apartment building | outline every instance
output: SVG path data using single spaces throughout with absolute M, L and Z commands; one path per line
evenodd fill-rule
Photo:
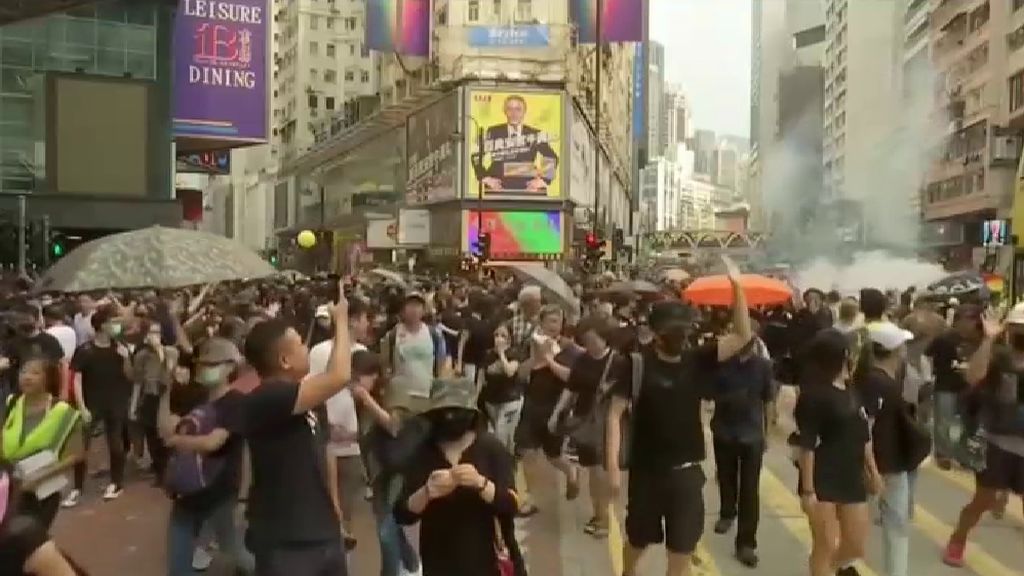
M 665 51 L 663 45 L 651 40 L 648 45 L 648 103 L 647 107 L 648 125 L 648 152 L 651 159 L 663 156 L 668 145 L 668 125 L 667 98 L 665 72 Z
M 932 59 L 938 75 L 934 95 L 937 114 L 946 114 L 945 128 L 938 138 L 937 157 L 928 173 L 923 199 L 923 215 L 926 220 L 961 229 L 965 248 L 980 245 L 983 220 L 1009 217 L 1015 174 L 1020 153 L 1021 116 L 1024 111 L 1020 72 L 1024 65 L 1023 41 L 1024 2 L 996 0 L 944 1 L 934 3 L 930 24 Z
M 401 235 L 404 221 L 429 221 L 426 234 L 414 242 L 406 238 L 400 244 L 428 259 L 454 258 L 466 254 L 480 222 L 499 221 L 511 210 L 526 219 L 542 213 L 563 245 L 556 251 L 537 258 L 563 257 L 594 220 L 608 236 L 617 227 L 629 233 L 632 154 L 632 76 L 636 51 L 632 44 L 578 45 L 566 2 L 535 0 L 436 0 L 431 3 L 432 22 L 430 52 L 426 58 L 379 53 L 375 96 L 360 98 L 357 106 L 314 121 L 311 150 L 282 165 L 275 191 L 275 227 L 283 240 L 302 227 L 331 230 L 337 253 L 366 239 L 366 219 L 395 218 Z M 501 103 L 520 96 L 528 124 L 542 125 L 557 158 L 554 175 L 542 193 L 497 194 L 487 191 L 479 201 L 478 134 L 505 122 Z M 597 62 L 601 62 L 600 90 L 597 90 Z M 288 103 L 278 107 L 288 119 Z M 306 101 L 294 98 L 293 111 Z M 356 16 L 356 29 L 363 30 L 361 18 Z M 374 84 L 374 68 L 370 66 L 370 84 Z M 362 59 L 353 63 L 362 71 Z
M 666 89 L 665 96 L 665 105 L 662 122 L 664 127 L 666 154 L 675 149 L 677 144 L 686 142 L 695 135 L 692 119 L 692 112 L 687 98 L 680 86 L 671 86 Z

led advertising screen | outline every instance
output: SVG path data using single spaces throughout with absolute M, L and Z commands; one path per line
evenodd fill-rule
M 470 89 L 467 100 L 469 124 L 465 149 L 468 156 L 465 197 L 476 197 L 481 187 L 485 199 L 558 199 L 562 197 L 562 168 L 559 161 L 563 155 L 563 96 L 561 92 L 521 91 L 500 91 L 488 89 Z
M 226 0 L 214 2 L 203 0 L 181 0 L 176 18 L 173 44 L 174 58 L 174 134 L 177 139 L 195 139 L 247 143 L 261 143 L 267 141 L 268 107 L 267 64 L 267 33 L 269 18 L 266 0 Z
M 563 213 L 556 211 L 486 211 L 482 213 L 482 228 L 491 234 L 491 259 L 496 260 L 524 260 L 555 259 L 562 256 L 564 249 L 564 224 Z M 471 246 L 478 239 L 478 212 L 466 210 L 463 214 L 463 228 L 465 232 L 463 240 L 463 251 L 468 252 Z
M 1000 247 L 1008 244 L 1010 239 L 1009 228 L 1008 224 L 1006 220 L 987 220 L 983 222 L 982 235 L 982 242 L 984 247 Z

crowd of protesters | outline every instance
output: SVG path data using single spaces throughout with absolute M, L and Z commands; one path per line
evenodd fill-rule
M 167 574 L 185 576 L 203 568 L 206 538 L 244 575 L 347 575 L 349 554 L 358 553 L 352 531 L 354 502 L 367 497 L 376 523 L 381 575 L 467 576 L 527 574 L 527 562 L 515 539 L 514 519 L 545 513 L 528 497 L 539 466 L 551 465 L 564 480 L 566 500 L 578 499 L 585 474 L 591 517 L 583 530 L 595 539 L 608 537 L 611 502 L 626 499 L 624 576 L 634 576 L 644 550 L 664 542 L 669 576 L 690 575 L 703 529 L 706 446 L 711 446 L 721 504 L 715 534 L 735 533 L 735 558 L 750 569 L 758 567 L 759 478 L 772 430 L 795 400 L 791 441 L 800 497 L 814 538 L 807 569 L 812 576 L 855 575 L 873 522 L 868 502 L 878 499 L 886 575 L 909 576 L 909 527 L 917 469 L 933 450 L 939 466 L 966 466 L 978 472 L 976 495 L 964 508 L 943 560 L 961 566 L 968 535 L 984 513 L 1005 507 L 1006 494 L 1024 492 L 1024 391 L 1016 378 L 1024 368 L 1024 307 L 1001 318 L 984 302 L 937 302 L 865 288 L 856 297 L 810 289 L 792 303 L 749 309 L 736 265 L 725 259 L 734 297 L 732 309 L 696 308 L 681 301 L 678 284 L 645 296 L 608 292 L 599 276 L 571 282 L 581 310 L 540 287 L 492 277 L 410 280 L 409 285 L 355 279 L 213 285 L 181 291 L 134 291 L 76 296 L 11 294 L 3 302 L 0 342 L 0 397 L 4 398 L 0 496 L 0 573 L 57 576 L 83 573 L 47 535 L 61 508 L 76 507 L 89 492 L 90 442 L 102 435 L 110 465 L 102 499 L 121 497 L 128 465 L 145 467 L 173 501 L 167 529 Z M 404 528 L 418 523 L 418 541 Z

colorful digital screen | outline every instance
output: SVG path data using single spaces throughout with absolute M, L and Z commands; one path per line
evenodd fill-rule
M 484 211 L 482 215 L 482 228 L 491 234 L 491 258 L 495 260 L 510 259 L 546 259 L 562 256 L 564 243 L 563 214 L 558 211 L 504 211 L 498 212 Z M 463 249 L 466 253 L 478 238 L 480 220 L 476 211 L 463 212 L 465 231 Z

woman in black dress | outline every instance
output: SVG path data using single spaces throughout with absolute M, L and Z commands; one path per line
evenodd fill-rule
M 83 574 L 66 559 L 49 537 L 45 528 L 32 516 L 18 513 L 19 490 L 16 482 L 11 473 L 12 467 L 4 462 L 0 462 L 0 574 L 7 576 L 79 576 Z
M 426 414 L 432 429 L 430 440 L 418 452 L 406 472 L 403 490 L 394 514 L 400 524 L 409 525 L 420 522 L 419 534 L 423 576 L 497 576 L 509 568 L 518 576 L 525 576 L 525 566 L 515 541 L 513 519 L 518 509 L 518 500 L 515 492 L 512 456 L 495 437 L 484 431 L 478 410 L 475 386 L 467 378 L 438 381 L 438 390 L 433 395 L 431 409 Z
M 851 372 L 848 339 L 837 330 L 829 329 L 821 332 L 812 339 L 807 348 L 807 372 L 795 412 L 799 435 L 800 457 L 799 461 L 801 502 L 809 519 L 813 542 L 809 563 L 811 576 L 855 575 L 854 562 L 863 557 L 866 538 L 870 523 L 867 502 L 868 493 L 877 493 L 881 482 L 871 449 L 867 416 L 858 395 L 848 384 Z

